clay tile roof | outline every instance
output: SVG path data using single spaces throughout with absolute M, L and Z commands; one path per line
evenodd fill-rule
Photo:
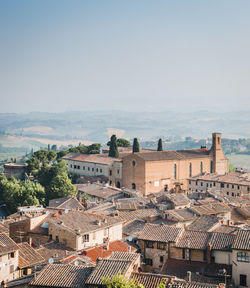
M 174 281 L 174 283 L 168 283 L 166 286 L 166 288 L 170 287 L 173 288 L 215 288 L 219 287 L 218 285 L 214 284 L 206 283 L 190 282 L 191 283 L 184 281 L 179 280 L 181 281 Z
M 131 279 L 134 279 L 136 283 L 139 283 L 143 285 L 144 287 L 145 288 L 156 288 L 160 284 L 162 279 L 166 279 L 168 277 L 165 275 L 160 274 L 144 273 L 132 273 L 131 275 Z
M 212 233 L 212 236 L 210 241 L 211 249 L 216 250 L 226 250 L 230 251 L 232 247 L 232 245 L 236 236 L 232 234 L 216 233 Z
M 97 258 L 102 257 L 100 258 L 105 258 L 111 255 L 111 253 L 115 251 L 118 252 L 127 252 L 130 246 L 133 253 L 136 249 L 133 247 L 124 242 L 118 240 L 109 243 L 108 247 L 108 249 L 106 244 L 98 247 L 86 249 L 86 256 L 90 258 L 92 260 L 90 261 L 96 262 Z
M 48 264 L 40 273 L 37 277 L 30 282 L 30 285 L 36 287 L 36 286 L 55 287 L 80 288 L 85 287 L 85 283 L 86 279 L 92 271 L 93 267 L 86 266 L 82 265 L 77 266 L 68 264 Z
M 226 204 L 222 203 L 208 203 L 210 204 L 206 204 L 198 206 L 194 206 L 190 208 L 193 211 L 197 214 L 200 215 L 214 215 L 230 211 L 230 209 Z
M 145 240 L 153 241 L 166 242 L 175 242 L 180 234 L 181 234 L 182 230 L 181 228 L 177 228 L 162 224 L 156 225 L 158 224 L 153 224 L 147 223 L 139 234 L 138 239 Z
M 140 219 L 141 220 L 152 218 L 160 215 L 160 211 L 158 209 L 152 208 L 150 209 L 140 209 L 132 211 L 130 210 L 126 210 L 118 211 L 119 218 L 123 221 L 126 222 L 132 222 L 132 221 Z
M 13 252 L 18 250 L 18 247 L 16 243 L 9 237 L 4 233 L 0 233 L 0 255 L 3 255 L 8 253 Z
M 208 157 L 209 155 L 209 150 L 205 149 L 196 149 L 192 150 L 187 150 L 167 151 L 160 151 L 144 152 L 140 152 L 135 154 L 146 161 L 152 161 L 169 160 L 173 160 L 190 159 L 195 158 Z
M 220 219 L 214 216 L 204 215 L 200 217 L 199 217 L 192 223 L 188 226 L 188 230 L 199 231 L 208 231 L 212 228 L 217 224 L 219 223 Z
M 73 153 L 69 153 L 62 158 L 65 160 L 69 160 L 81 162 L 88 162 L 92 163 L 107 164 L 105 165 L 111 164 L 116 161 L 117 162 L 121 161 L 121 159 L 117 158 L 110 157 L 109 158 L 107 154 L 83 154 Z
M 235 241 L 232 248 L 235 249 L 246 250 L 250 250 L 250 230 L 239 230 L 236 237 Z
M 28 243 L 24 242 L 25 243 L 18 244 L 19 250 L 19 256 L 18 263 L 18 267 L 22 269 L 23 268 L 35 265 L 36 264 L 44 262 L 45 260 L 36 250 L 31 247 Z
M 207 232 L 195 231 L 190 231 L 186 230 L 188 231 L 184 231 L 182 235 L 179 238 L 176 243 L 176 247 L 181 248 L 199 249 L 203 250 L 206 249 L 211 236 L 211 233 Z
M 90 185 L 81 186 L 79 187 L 78 185 L 78 191 L 84 192 L 88 194 L 88 195 L 95 196 L 99 198 L 105 199 L 107 198 L 116 196 L 123 193 L 123 191 L 117 188 L 112 187 L 94 183 Z
M 136 253 L 126 252 L 112 252 L 111 257 L 110 255 L 109 259 L 114 260 L 126 260 L 134 262 L 135 261 L 139 258 L 140 258 L 140 254 Z
M 103 281 L 101 280 L 105 277 L 112 277 L 117 274 L 120 273 L 125 275 L 129 268 L 132 263 L 131 261 L 123 260 L 115 260 L 103 259 L 98 261 L 97 265 L 86 281 L 86 284 L 95 285 L 102 285 Z
M 49 201 L 49 207 L 55 207 L 63 209 L 76 209 L 78 208 L 84 210 L 84 208 L 82 204 L 73 196 L 74 197 L 68 197 L 53 199 Z

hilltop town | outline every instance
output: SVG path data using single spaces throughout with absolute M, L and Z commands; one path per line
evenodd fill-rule
M 4 166 L 4 175 L 0 175 L 0 194 L 2 214 L 0 222 L 0 279 L 1 287 L 121 287 L 142 287 L 146 288 L 167 287 L 209 288 L 250 287 L 250 173 L 241 169 L 229 170 L 229 162 L 223 151 L 221 143 L 221 133 L 212 133 L 212 144 L 210 148 L 203 145 L 198 149 L 178 150 L 163 150 L 162 142 L 159 138 L 157 150 L 140 148 L 139 141 L 135 138 L 132 146 L 128 141 L 112 136 L 107 147 L 103 149 L 97 144 L 79 146 L 67 151 L 39 150 L 24 164 L 7 162 Z M 118 286 L 118 282 L 128 286 Z

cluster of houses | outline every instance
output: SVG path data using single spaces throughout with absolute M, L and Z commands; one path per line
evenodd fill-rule
M 120 158 L 111 158 L 105 153 L 98 155 L 88 155 L 70 154 L 65 156 L 70 172 L 76 173 L 85 180 L 76 185 L 78 196 L 50 200 L 48 207 L 36 206 L 18 208 L 18 212 L 0 221 L 0 281 L 2 287 L 104 287 L 103 279 L 120 273 L 147 288 L 156 288 L 163 280 L 165 287 L 183 287 L 193 288 L 226 287 L 250 287 L 250 175 L 244 171 L 228 172 L 228 161 L 224 155 L 221 146 L 221 134 L 213 133 L 213 147 L 209 150 L 205 148 L 196 150 L 174 151 L 145 151 L 134 153 L 127 150 L 120 152 Z

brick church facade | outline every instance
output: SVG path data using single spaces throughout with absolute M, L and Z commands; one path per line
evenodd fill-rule
M 137 190 L 146 195 L 163 191 L 168 191 L 173 188 L 180 185 L 183 189 L 187 189 L 187 179 L 205 172 L 223 174 L 228 172 L 228 160 L 224 155 L 221 144 L 221 133 L 212 133 L 212 145 L 211 149 L 204 148 L 200 149 L 175 151 L 157 151 L 132 153 L 122 158 L 122 186 L 126 188 Z

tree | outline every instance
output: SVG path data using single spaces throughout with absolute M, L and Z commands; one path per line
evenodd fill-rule
M 87 147 L 87 154 L 100 154 L 100 152 L 101 144 L 97 143 L 94 143 L 88 146 Z
M 134 281 L 136 280 L 130 279 L 130 280 L 124 275 L 120 273 L 118 273 L 111 278 L 109 277 L 104 277 L 102 280 L 103 283 L 106 288 L 143 288 L 145 287 L 141 284 Z
M 24 181 L 18 180 L 12 177 L 8 180 L 5 176 L 0 176 L 0 188 L 2 192 L 2 199 L 6 205 L 8 209 L 12 212 L 16 212 L 18 206 L 26 206 L 44 204 L 45 202 L 45 192 L 43 187 L 39 183 L 35 183 L 30 181 Z
M 69 178 L 67 173 L 63 172 L 64 173 L 58 174 L 52 179 L 52 180 L 48 188 L 48 195 L 47 201 L 51 199 L 65 197 L 69 196 L 76 195 L 77 191 L 75 187 L 71 182 Z
M 51 150 L 49 152 L 48 150 L 47 156 L 47 160 L 50 162 L 54 160 L 57 156 L 57 153 L 55 151 Z
M 134 138 L 133 145 L 133 152 L 139 152 L 140 149 L 138 139 L 136 138 Z
M 47 162 L 48 158 L 47 159 L 48 155 L 48 151 L 44 150 L 39 150 L 35 152 L 34 151 L 34 156 L 41 162 L 44 164 Z
M 117 142 L 116 135 L 112 135 L 110 141 L 109 156 L 110 157 L 118 158 L 119 156 L 118 148 L 117 146 Z
M 163 151 L 162 143 L 162 139 L 160 138 L 158 142 L 158 146 L 157 151 Z
M 130 147 L 131 145 L 129 141 L 123 138 L 118 138 L 117 141 L 117 146 L 120 147 Z M 111 141 L 110 140 L 107 144 L 107 146 L 110 146 Z
M 36 174 L 38 171 L 40 167 L 40 162 L 33 154 L 33 157 L 32 158 L 27 160 L 27 162 L 28 166 L 27 166 L 26 170 L 28 174 L 36 175 Z
M 70 153 L 69 152 L 68 150 L 64 151 L 59 151 L 57 154 L 57 160 L 59 160 L 64 156 Z

